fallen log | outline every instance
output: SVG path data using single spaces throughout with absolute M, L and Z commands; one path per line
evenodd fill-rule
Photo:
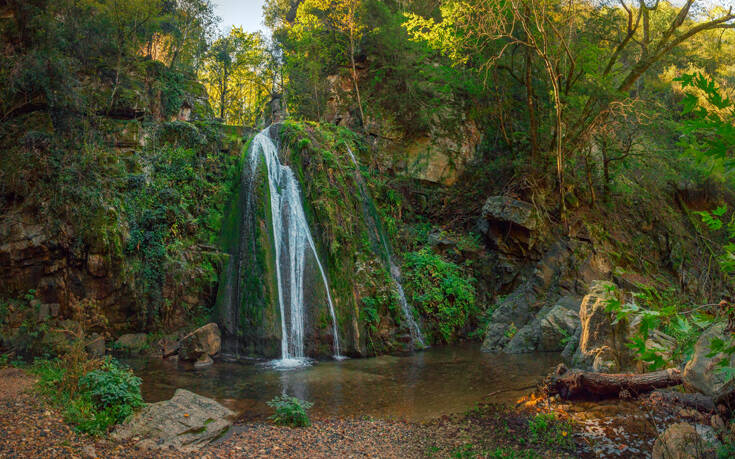
M 651 399 L 655 401 L 659 400 L 663 402 L 671 403 L 698 410 L 698 411 L 711 412 L 715 412 L 715 404 L 712 398 L 698 393 L 686 393 L 671 391 L 655 390 L 651 395 Z
M 603 398 L 616 397 L 624 395 L 633 396 L 662 388 L 679 385 L 682 381 L 680 370 L 673 368 L 649 373 L 637 374 L 609 374 L 579 371 L 558 368 L 555 375 L 551 377 L 548 385 L 550 392 L 557 393 L 562 399 L 587 398 Z

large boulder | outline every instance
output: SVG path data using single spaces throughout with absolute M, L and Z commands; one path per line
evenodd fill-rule
M 535 209 L 532 204 L 505 196 L 490 196 L 483 205 L 481 217 L 478 223 L 478 228 L 497 249 L 504 253 L 512 254 L 525 257 L 534 246 L 536 240 L 535 233 L 539 228 L 539 220 Z
M 216 323 L 210 323 L 199 328 L 182 338 L 180 342 L 179 353 L 179 359 L 189 361 L 205 362 L 211 365 L 211 358 L 220 352 L 221 344 L 221 333 Z M 200 363 L 198 366 L 207 366 Z
M 717 457 L 718 442 L 715 433 L 711 427 L 700 425 L 694 426 L 686 423 L 672 424 L 659 436 L 654 444 L 652 455 L 653 459 L 696 459 L 713 458 Z
M 522 325 L 527 323 L 533 316 L 531 307 L 534 307 L 538 300 L 537 296 L 531 284 L 524 284 L 502 301 L 495 310 L 488 325 L 482 347 L 483 352 L 494 352 L 501 351 L 508 343 L 512 336 L 509 332 L 519 324 Z
M 145 448 L 156 449 L 166 449 L 173 448 L 186 452 L 194 451 L 218 438 L 226 432 L 232 424 L 235 413 L 213 400 L 182 389 L 177 389 L 173 397 L 169 400 L 147 405 L 129 420 L 115 429 L 111 435 L 114 440 L 125 441 L 135 438 L 140 438 L 138 445 Z
M 529 353 L 535 351 L 538 346 L 540 331 L 539 320 L 533 320 L 515 333 L 503 351 L 510 354 Z
M 573 365 L 578 368 L 601 372 L 611 372 L 620 371 L 631 364 L 631 358 L 625 345 L 629 332 L 629 326 L 623 321 L 614 324 L 613 314 L 607 310 L 610 302 L 615 300 L 614 285 L 606 281 L 597 281 L 592 283 L 589 291 L 582 301 L 579 314 L 582 328 L 579 340 L 579 344 L 573 358 Z
M 504 351 L 508 353 L 527 353 L 535 351 L 548 352 L 559 352 L 563 350 L 567 342 L 573 337 L 575 332 L 580 326 L 579 314 L 565 305 L 567 298 L 563 298 L 552 307 L 545 307 L 537 314 L 536 318 L 522 328 L 511 338 Z
M 688 386 L 702 393 L 711 397 L 717 402 L 730 400 L 735 392 L 735 380 L 728 380 L 721 370 L 722 360 L 730 359 L 726 366 L 735 367 L 735 355 L 728 356 L 722 353 L 709 357 L 711 341 L 716 338 L 725 339 L 732 334 L 726 330 L 726 323 L 722 322 L 713 325 L 702 334 L 695 345 L 694 354 L 691 360 L 687 363 L 682 376 L 684 383 Z
M 143 333 L 136 333 L 132 334 L 125 334 L 120 336 L 115 342 L 114 347 L 122 351 L 136 353 L 142 352 L 148 346 L 147 341 L 147 334 Z
M 563 350 L 566 344 L 574 336 L 575 330 L 580 326 L 580 319 L 577 313 L 561 304 L 557 304 L 543 317 L 539 320 L 540 326 L 540 336 L 537 350 L 544 352 L 558 352 Z

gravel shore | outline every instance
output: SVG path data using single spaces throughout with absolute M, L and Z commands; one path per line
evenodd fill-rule
M 235 425 L 226 437 L 196 453 L 188 454 L 172 451 L 143 451 L 130 444 L 114 442 L 103 438 L 95 439 L 75 432 L 63 422 L 62 416 L 32 392 L 33 379 L 20 369 L 0 369 L 0 458 L 113 458 L 142 457 L 201 458 L 288 457 L 365 457 L 410 458 L 427 457 L 431 451 L 438 451 L 431 427 L 408 423 L 368 419 L 316 419 L 310 428 L 295 429 L 260 423 Z
M 35 380 L 20 369 L 0 369 L 0 458 L 322 458 L 409 458 L 594 457 L 649 457 L 652 438 L 676 417 L 648 403 L 645 411 L 659 429 L 628 428 L 625 420 L 638 420 L 632 424 L 646 424 L 633 414 L 641 410 L 631 402 L 627 408 L 617 403 L 568 405 L 558 404 L 558 408 L 571 414 L 575 427 L 575 445 L 572 451 L 563 451 L 550 445 L 529 442 L 528 423 L 533 411 L 523 412 L 494 405 L 483 405 L 463 415 L 445 416 L 427 423 L 414 423 L 367 418 L 339 418 L 313 419 L 309 428 L 280 427 L 267 423 L 236 423 L 224 437 L 194 453 L 141 449 L 132 442 L 122 443 L 103 438 L 93 438 L 76 432 L 64 422 L 60 413 L 36 395 L 32 388 Z

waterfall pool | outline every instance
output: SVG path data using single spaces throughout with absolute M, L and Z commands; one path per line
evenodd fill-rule
M 176 362 L 150 358 L 124 359 L 143 380 L 143 396 L 148 403 L 169 399 L 177 388 L 183 388 L 217 400 L 240 414 L 243 420 L 263 420 L 273 412 L 265 403 L 283 393 L 313 402 L 312 416 L 365 416 L 413 421 L 424 421 L 444 415 L 464 412 L 480 402 L 511 403 L 529 392 L 561 359 L 557 353 L 509 354 L 490 354 L 481 352 L 479 343 L 434 347 L 425 351 L 406 355 L 387 355 L 371 358 L 319 362 L 311 366 L 286 369 L 275 368 L 266 361 L 230 362 L 219 361 L 204 370 L 186 370 L 178 368 Z

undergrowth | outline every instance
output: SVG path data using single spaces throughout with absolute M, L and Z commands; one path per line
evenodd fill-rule
M 409 295 L 409 301 L 417 310 L 424 322 L 425 328 L 433 334 L 434 342 L 452 343 L 457 339 L 478 311 L 475 301 L 475 280 L 464 273 L 459 266 L 444 259 L 427 248 L 414 252 L 410 252 L 405 255 L 404 272 L 405 288 Z
M 276 397 L 270 401 L 266 402 L 267 405 L 275 409 L 275 414 L 269 418 L 277 425 L 282 425 L 294 427 L 307 427 L 311 425 L 307 412 L 314 404 L 307 401 L 301 400 L 296 397 L 286 395 L 282 395 Z

